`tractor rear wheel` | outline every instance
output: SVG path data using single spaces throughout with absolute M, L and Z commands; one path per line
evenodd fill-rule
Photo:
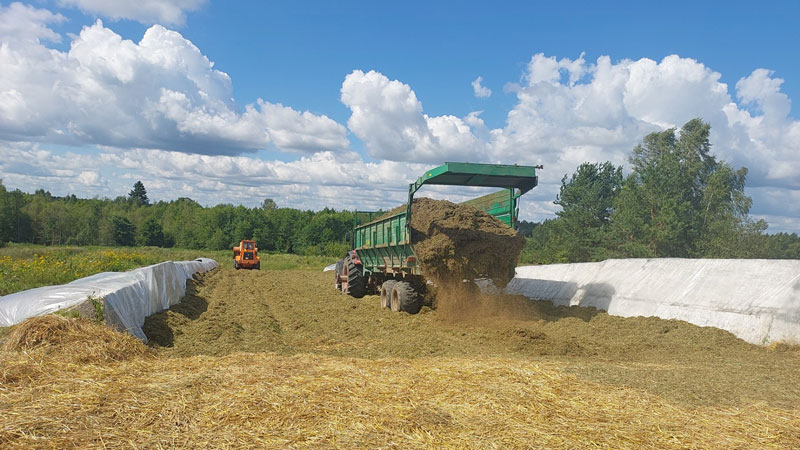
M 396 280 L 387 280 L 382 283 L 380 291 L 380 302 L 381 308 L 391 308 L 391 302 L 392 292 L 394 287 L 397 282 Z
M 395 283 L 392 290 L 390 305 L 392 311 L 397 312 L 402 311 L 411 314 L 415 314 L 419 312 L 422 306 L 422 300 L 409 282 L 400 281 Z
M 347 288 L 345 293 L 350 295 L 355 298 L 362 298 L 366 293 L 366 287 L 364 278 L 361 270 L 362 266 L 354 262 L 350 256 L 345 257 L 345 263 L 347 278 L 348 279 Z

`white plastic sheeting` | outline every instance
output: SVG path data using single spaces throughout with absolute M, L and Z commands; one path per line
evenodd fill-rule
M 73 281 L 64 285 L 42 287 L 0 297 L 0 326 L 9 326 L 20 322 L 30 317 L 46 314 L 74 306 L 86 301 L 90 295 L 96 298 L 103 298 L 107 321 L 110 316 L 117 326 L 143 340 L 147 340 L 141 328 L 146 317 L 178 303 L 185 293 L 187 280 L 196 273 L 211 270 L 219 265 L 213 259 L 201 258 L 193 261 L 166 262 L 136 269 L 126 272 L 106 272 Z
M 549 300 L 558 305 L 592 306 L 618 316 L 654 316 L 666 319 L 680 319 L 699 326 L 712 326 L 727 330 L 748 342 L 758 344 L 777 342 L 800 344 L 800 260 L 664 259 L 631 259 L 607 260 L 602 262 L 518 267 L 514 278 L 506 288 L 507 293 L 521 294 L 531 298 Z

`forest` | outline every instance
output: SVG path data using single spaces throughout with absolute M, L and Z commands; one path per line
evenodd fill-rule
M 766 222 L 749 217 L 752 200 L 744 194 L 747 168 L 735 169 L 711 155 L 710 126 L 700 119 L 693 119 L 681 128 L 652 133 L 633 149 L 629 159 L 631 172 L 625 177 L 621 168 L 610 163 L 583 163 L 569 176 L 565 175 L 554 203 L 562 207 L 555 218 L 540 223 L 520 222 L 519 231 L 528 237 L 520 263 L 547 263 L 597 261 L 609 258 L 648 257 L 800 259 L 800 237 L 793 233 L 768 234 Z M 244 238 L 254 238 L 262 251 L 306 255 L 342 256 L 348 248 L 346 237 L 353 224 L 353 213 L 326 208 L 318 211 L 281 208 L 269 197 L 255 208 L 227 204 L 205 207 L 188 198 L 150 203 L 143 183 L 139 180 L 127 195 L 109 199 L 82 199 L 72 195 L 58 197 L 40 189 L 33 193 L 6 190 L 0 179 L 0 243 L 11 242 L 47 245 L 104 246 L 147 246 L 218 250 L 228 249 Z
M 108 246 L 147 246 L 218 250 L 230 249 L 241 239 L 254 238 L 262 251 L 308 255 L 340 256 L 347 251 L 346 234 L 352 227 L 353 215 L 349 212 L 326 209 L 317 212 L 277 207 L 274 201 L 266 198 L 258 209 L 227 204 L 205 207 L 190 198 L 180 198 L 167 202 L 149 203 L 144 185 L 138 181 L 128 196 L 121 196 L 114 199 L 80 199 L 73 195 L 58 198 L 41 189 L 30 195 L 19 190 L 7 191 L 0 181 L 0 242 L 30 243 L 43 245 Z

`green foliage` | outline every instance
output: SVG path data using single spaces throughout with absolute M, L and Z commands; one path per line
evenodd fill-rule
M 115 216 L 112 218 L 113 234 L 114 244 L 121 246 L 135 246 L 135 241 L 136 229 L 134 224 L 125 217 Z
M 107 271 L 124 271 L 165 261 L 193 260 L 199 257 L 212 258 L 222 265 L 230 265 L 231 253 L 229 249 L 222 251 L 175 249 L 165 249 L 153 247 L 126 248 L 94 247 L 58 247 L 27 244 L 12 244 L 0 249 L 0 295 L 5 295 L 15 292 L 42 286 L 64 284 L 76 279 Z M 308 256 L 260 253 L 261 270 L 320 270 L 342 256 L 338 254 L 332 257 L 324 256 Z
M 532 229 L 531 237 L 526 240 L 526 244 L 520 255 L 520 263 L 525 264 L 543 264 L 564 263 L 571 262 L 567 256 L 568 252 L 566 242 L 566 234 L 564 221 L 559 219 L 546 220 L 538 226 Z
M 519 220 L 517 224 L 517 232 L 522 235 L 526 237 L 530 237 L 533 231 L 540 223 L 535 222 L 531 222 L 523 220 Z
M 269 211 L 277 209 L 277 205 L 275 201 L 273 199 L 269 198 L 265 198 L 265 200 L 263 200 L 261 204 L 261 208 L 266 211 Z
M 604 249 L 608 248 L 610 221 L 613 201 L 621 189 L 623 179 L 621 167 L 614 167 L 610 162 L 600 164 L 583 163 L 568 181 L 566 174 L 562 180 L 562 185 L 554 203 L 562 207 L 561 211 L 557 212 L 560 222 L 565 258 L 570 261 L 586 261 L 604 259 L 609 253 Z
M 128 193 L 128 201 L 138 206 L 142 206 L 149 205 L 149 200 L 147 196 L 145 187 L 141 181 L 137 181 L 134 185 L 132 190 Z
M 674 129 L 648 135 L 634 150 L 630 160 L 634 169 L 615 205 L 614 225 L 624 254 L 635 256 L 712 257 L 753 257 L 752 253 L 744 244 L 751 236 L 760 234 L 766 229 L 765 222 L 755 223 L 747 216 L 752 200 L 744 194 L 747 169 L 733 170 L 726 162 L 719 162 L 710 153 L 710 126 L 699 119 L 692 119 L 681 128 L 680 136 L 676 137 Z
M 153 217 L 149 217 L 144 223 L 140 229 L 137 241 L 139 245 L 147 246 L 164 247 L 166 246 L 164 236 L 163 229 L 160 223 Z
M 93 320 L 98 323 L 104 323 L 104 299 L 100 297 L 95 296 L 94 292 L 86 298 L 92 303 L 94 310 L 94 316 Z
M 0 242 L 15 242 L 54 246 L 68 245 L 81 246 L 101 245 L 110 246 L 130 246 L 175 247 L 193 249 L 228 250 L 242 239 L 255 239 L 262 252 L 291 253 L 306 255 L 341 255 L 347 244 L 345 237 L 352 225 L 352 213 L 335 211 L 327 208 L 318 212 L 276 207 L 275 202 L 267 198 L 259 209 L 225 204 L 207 208 L 188 198 L 147 205 L 145 187 L 138 182 L 127 198 L 122 196 L 112 199 L 80 199 L 72 195 L 65 197 L 55 197 L 43 189 L 29 195 L 20 191 L 8 192 L 0 181 Z
M 795 234 L 765 235 L 767 224 L 763 220 L 755 221 L 748 216 L 752 200 L 744 194 L 747 168 L 735 170 L 723 161 L 718 161 L 710 152 L 710 125 L 698 118 L 685 123 L 678 134 L 675 129 L 652 133 L 633 149 L 630 159 L 632 173 L 623 180 L 621 169 L 609 164 L 582 164 L 571 177 L 565 176 L 555 203 L 562 207 L 557 219 L 545 222 L 533 230 L 521 257 L 522 263 L 544 263 L 594 261 L 615 257 L 799 258 L 800 254 L 800 238 Z

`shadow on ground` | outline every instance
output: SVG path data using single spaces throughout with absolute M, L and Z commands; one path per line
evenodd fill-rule
M 191 321 L 198 319 L 208 308 L 208 302 L 204 297 L 197 295 L 197 287 L 198 281 L 192 280 L 187 281 L 186 296 L 182 298 L 180 303 L 172 306 L 169 310 L 165 310 L 147 317 L 142 328 L 147 338 L 150 345 L 162 347 L 173 347 L 175 336 L 175 329 Z

